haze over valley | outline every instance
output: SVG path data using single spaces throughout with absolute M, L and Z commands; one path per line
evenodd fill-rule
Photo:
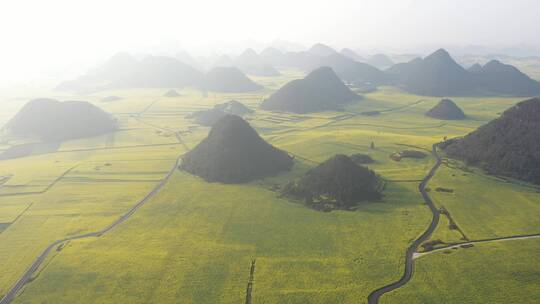
M 346 303 L 537 303 L 540 296 L 540 39 L 537 32 L 540 2 L 529 0 L 430 1 L 426 0 L 338 1 L 111 1 L 23 0 L 3 4 L 0 24 L 2 51 L 0 58 L 0 304 L 17 303 Z

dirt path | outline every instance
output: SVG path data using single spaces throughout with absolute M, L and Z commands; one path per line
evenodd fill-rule
M 386 293 L 394 290 L 406 284 L 412 277 L 414 262 L 414 255 L 420 245 L 429 238 L 437 226 L 439 221 L 440 214 L 438 209 L 435 206 L 425 189 L 428 183 L 434 175 L 441 164 L 441 158 L 437 152 L 437 144 L 432 145 L 432 155 L 436 158 L 436 162 L 434 165 L 419 185 L 419 190 L 425 202 L 432 213 L 432 220 L 429 226 L 409 247 L 406 252 L 405 261 L 405 272 L 399 280 L 378 289 L 369 294 L 368 299 L 368 304 L 376 304 L 381 296 Z
M 159 98 L 156 99 L 151 102 L 151 103 L 138 113 L 137 112 L 137 116 L 138 114 L 139 116 L 144 114 L 145 113 L 152 107 L 161 99 Z
M 38 191 L 27 192 L 11 193 L 6 193 L 0 194 L 0 197 L 9 197 L 14 196 L 29 195 L 42 194 L 48 191 L 49 190 L 68 174 L 78 166 L 79 165 L 75 165 L 63 173 L 51 182 L 47 187 L 42 190 Z
M 55 241 L 47 247 L 43 251 L 4 296 L 0 301 L 0 304 L 6 304 L 10 303 L 43 263 L 52 250 L 57 246 L 61 245 L 69 241 L 87 238 L 100 237 L 124 222 L 136 212 L 141 207 L 160 191 L 170 179 L 180 163 L 182 155 L 179 155 L 174 164 L 164 179 L 159 183 L 143 198 L 139 201 L 120 217 L 108 226 L 101 230 L 80 235 L 65 238 Z
M 472 245 L 480 243 L 488 243 L 505 241 L 518 240 L 528 239 L 535 238 L 540 238 L 540 233 L 536 233 L 538 234 L 520 235 L 510 236 L 497 238 L 478 240 L 471 241 L 460 243 L 450 245 L 443 247 L 438 248 L 430 251 L 418 253 L 414 253 L 413 259 L 421 258 L 420 257 L 445 250 L 459 248 L 466 248 Z
M 420 99 L 422 100 L 418 100 L 410 104 L 405 105 L 392 108 L 384 110 L 381 110 L 378 112 L 383 113 L 387 113 L 399 111 L 407 108 L 412 107 L 426 101 L 425 99 Z
M 34 273 L 38 270 L 52 250 L 57 246 L 61 246 L 70 241 L 87 238 L 100 237 L 124 222 L 128 219 L 141 207 L 159 192 L 166 184 L 170 179 L 180 164 L 183 153 L 177 157 L 175 162 L 168 172 L 164 179 L 163 179 L 144 197 L 119 218 L 108 226 L 98 231 L 60 239 L 54 242 L 47 247 L 42 252 L 34 261 L 30 266 L 4 296 L 0 300 L 0 304 L 7 304 L 11 302 L 19 292 L 31 278 Z M 49 185 L 45 190 L 45 192 L 70 172 L 77 166 L 74 166 L 65 172 Z M 179 144 L 183 146 L 188 151 L 189 149 L 181 137 L 179 132 L 174 132 Z M 176 145 L 178 144 L 156 144 L 152 145 L 142 145 L 145 146 L 155 146 Z M 147 107 L 141 114 L 143 113 L 157 101 L 156 99 L 152 104 Z M 163 130 L 163 128 L 151 124 L 152 127 Z M 95 149 L 80 149 L 83 150 L 97 150 Z
M 188 147 L 181 137 L 179 131 L 174 130 L 167 128 L 161 127 L 154 124 L 149 123 L 143 120 L 139 117 L 134 115 L 130 116 L 139 122 L 146 125 L 158 130 L 175 133 L 174 134 L 179 144 L 180 144 L 187 150 L 185 151 L 189 151 L 189 149 Z
M 440 212 L 436 207 L 431 199 L 425 190 L 428 183 L 442 163 L 442 160 L 440 156 L 437 152 L 437 144 L 432 146 L 432 153 L 436 159 L 436 163 L 422 181 L 419 186 L 419 190 L 425 202 L 429 207 L 433 215 L 431 224 L 423 234 L 412 243 L 406 252 L 405 263 L 405 272 L 399 280 L 373 291 L 368 297 L 368 304 L 377 304 L 382 295 L 401 287 L 410 281 L 413 272 L 414 264 L 414 260 L 421 257 L 436 252 L 456 248 L 465 248 L 475 245 L 473 244 L 483 243 L 505 241 L 535 238 L 540 238 L 540 233 L 527 235 L 519 235 L 496 238 L 471 241 L 467 241 L 462 243 L 453 244 L 427 252 L 418 253 L 416 252 L 419 246 L 431 236 L 438 224 L 440 216 Z

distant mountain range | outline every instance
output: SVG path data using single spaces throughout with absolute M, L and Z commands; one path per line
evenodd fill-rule
M 280 75 L 279 71 L 274 68 L 271 64 L 267 63 L 262 59 L 260 55 L 256 53 L 253 49 L 247 49 L 241 54 L 233 61 L 233 65 L 237 67 L 245 73 L 255 76 L 276 76 Z
M 263 87 L 250 80 L 240 69 L 233 67 L 217 67 L 204 73 L 172 57 L 157 57 L 151 56 L 139 61 L 127 54 L 121 53 L 110 58 L 104 65 L 73 80 L 64 82 L 57 86 L 57 90 L 78 91 L 93 91 L 106 89 L 127 88 L 180 88 L 191 86 L 210 91 L 231 92 L 245 92 L 258 90 Z
M 380 69 L 385 69 L 393 65 L 394 65 L 394 63 L 387 55 L 383 54 L 376 54 L 370 57 L 369 57 L 366 63 Z
M 504 64 L 496 60 L 492 60 L 481 67 L 473 70 L 469 69 L 469 72 L 472 72 L 474 80 L 477 86 L 489 92 L 504 95 L 510 95 L 531 96 L 540 94 L 540 83 L 532 79 L 512 65 Z
M 503 64 L 498 61 L 493 60 L 482 66 L 478 64 L 473 65 L 467 70 L 457 63 L 446 50 L 440 49 L 423 59 L 418 58 L 406 63 L 396 64 L 386 71 L 391 75 L 393 83 L 415 94 L 437 96 L 482 95 L 534 96 L 540 93 L 540 83 L 532 79 L 511 65 Z
M 80 91 L 119 88 L 164 88 L 173 87 L 178 88 L 196 85 L 201 81 L 203 74 L 194 68 L 171 57 L 157 57 L 151 56 L 139 61 L 135 59 L 129 54 L 121 53 L 112 57 L 102 66 L 74 80 L 63 82 L 56 89 L 65 90 Z
M 244 73 L 237 68 L 233 67 L 216 67 L 207 72 L 204 76 L 200 84 L 201 88 L 208 91 L 223 92 L 250 92 L 262 89 L 263 87 L 249 79 Z
M 326 44 L 316 43 L 318 44 L 314 44 L 308 51 L 310 53 L 321 57 L 332 56 L 330 55 L 338 54 L 338 52 L 329 46 L 325 45 Z
M 370 82 L 378 85 L 385 84 L 390 84 L 391 78 L 384 72 L 368 64 L 356 61 L 338 53 L 319 59 L 316 63 L 312 65 L 311 69 L 315 69 L 324 66 L 331 67 L 342 80 L 350 83 L 357 82 Z
M 246 85 L 251 81 L 243 73 L 255 76 L 276 76 L 281 73 L 275 67 L 296 68 L 309 72 L 321 67 L 331 67 L 344 82 L 360 85 L 393 85 L 415 94 L 435 96 L 486 95 L 524 96 L 540 95 L 540 83 L 532 79 L 513 66 L 493 60 L 484 65 L 476 64 L 466 69 L 456 62 L 445 49 L 440 49 L 423 58 L 416 58 L 408 62 L 394 64 L 388 56 L 381 54 L 374 55 L 365 62 L 359 62 L 364 59 L 349 49 L 343 49 L 340 53 L 328 46 L 318 43 L 306 51 L 296 52 L 282 52 L 275 48 L 267 48 L 258 54 L 249 48 L 237 57 L 221 56 L 212 64 L 222 72 L 227 71 L 229 76 L 223 75 L 217 78 L 212 78 L 216 71 L 212 70 L 206 74 L 177 59 L 169 57 L 149 57 L 139 61 L 126 54 L 115 55 L 101 67 L 73 80 L 59 84 L 58 89 L 83 91 L 113 88 L 146 87 L 179 88 L 187 86 L 201 87 L 206 89 L 215 88 L 220 91 L 237 92 L 251 91 L 261 88 L 256 84 Z M 189 63 L 191 57 L 185 53 L 177 55 Z M 227 88 L 236 78 L 235 87 Z
M 356 61 L 361 61 L 359 62 L 365 61 L 365 58 L 359 55 L 355 52 L 352 50 L 348 48 L 345 48 L 340 51 L 340 54 Z
M 275 49 L 262 51 L 261 57 L 268 62 L 276 66 L 294 67 L 310 71 L 323 66 L 331 67 L 342 80 L 351 83 L 368 83 L 376 85 L 396 85 L 414 94 L 436 96 L 471 95 L 485 95 L 532 96 L 540 94 L 540 83 L 532 79 L 511 65 L 503 64 L 497 61 L 491 61 L 483 66 L 476 64 L 467 70 L 457 63 L 446 50 L 440 49 L 425 58 L 417 58 L 405 63 L 394 64 L 388 56 L 381 54 L 374 55 L 365 62 L 359 62 L 361 57 L 349 49 L 344 49 L 339 53 L 328 46 L 321 44 L 316 44 L 307 51 L 282 53 Z M 385 71 L 378 68 L 387 68 Z
M 461 95 L 466 92 L 472 93 L 474 89 L 474 85 L 471 80 L 471 74 L 453 60 L 445 50 L 441 49 L 422 59 L 418 58 L 406 63 L 396 64 L 386 71 L 393 77 L 394 83 L 413 93 L 421 95 L 448 96 L 457 95 Z

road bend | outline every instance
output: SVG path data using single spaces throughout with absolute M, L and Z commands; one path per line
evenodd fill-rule
M 381 296 L 402 286 L 409 282 L 412 277 L 414 265 L 414 260 L 413 255 L 421 244 L 429 238 L 437 226 L 439 221 L 440 214 L 439 212 L 426 190 L 427 185 L 438 169 L 441 164 L 441 158 L 437 151 L 437 144 L 432 145 L 432 155 L 436 158 L 436 162 L 425 177 L 422 180 L 419 185 L 419 190 L 425 202 L 432 213 L 432 219 L 429 227 L 407 248 L 405 259 L 405 269 L 403 274 L 399 280 L 382 287 L 370 293 L 368 297 L 368 304 L 377 304 Z
M 101 230 L 80 235 L 68 237 L 57 240 L 44 249 L 41 254 L 37 257 L 29 267 L 9 290 L 0 300 L 0 304 L 8 304 L 15 298 L 18 293 L 29 281 L 33 275 L 43 263 L 52 250 L 56 247 L 69 241 L 88 238 L 100 237 L 109 232 L 119 225 L 126 221 L 130 217 L 142 206 L 158 193 L 166 184 L 170 179 L 179 165 L 182 155 L 177 157 L 174 165 L 165 177 L 145 196 L 120 217 L 108 226 Z

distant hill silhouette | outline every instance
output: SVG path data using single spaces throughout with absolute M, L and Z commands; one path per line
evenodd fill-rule
M 25 104 L 21 110 L 4 126 L 2 131 L 9 136 L 20 137 L 36 137 L 46 141 L 59 141 L 71 139 L 95 136 L 114 131 L 117 129 L 117 124 L 115 119 L 109 114 L 97 107 L 85 101 L 70 101 L 62 102 L 52 99 L 41 98 L 32 100 Z
M 482 66 L 478 63 L 476 63 L 474 64 L 467 69 L 469 72 L 473 73 L 480 72 L 482 70 Z
M 308 52 L 314 54 L 318 56 L 324 57 L 336 54 L 338 52 L 329 46 L 321 43 L 316 43 L 310 48 Z
M 261 108 L 266 110 L 285 111 L 299 113 L 304 113 L 338 109 L 344 105 L 351 102 L 356 99 L 360 99 L 360 97 L 347 88 L 330 67 L 322 67 L 313 71 L 303 79 L 294 80 L 286 84 L 262 103 Z
M 452 100 L 448 99 L 442 99 L 438 104 L 426 112 L 426 116 L 438 119 L 447 120 L 456 120 L 465 119 L 466 117 L 464 113 Z
M 200 72 L 189 66 L 173 58 L 152 56 L 141 60 L 137 67 L 136 74 L 129 78 L 118 82 L 118 86 L 137 87 L 149 87 L 154 88 L 173 87 L 180 88 L 186 86 L 190 86 L 198 84 L 202 76 Z
M 80 91 L 106 89 L 112 87 L 113 83 L 117 83 L 124 79 L 128 79 L 132 74 L 136 72 L 138 61 L 129 54 L 125 53 L 117 53 L 109 59 L 102 65 L 73 80 L 65 81 L 59 84 L 56 89 L 60 90 L 75 91 Z
M 221 110 L 227 113 L 239 116 L 242 116 L 253 113 L 254 111 L 246 106 L 240 102 L 235 100 L 231 100 L 217 105 L 214 108 Z
M 365 61 L 365 58 L 362 57 L 352 50 L 348 48 L 345 48 L 340 51 L 340 54 L 356 61 Z
M 214 67 L 233 67 L 235 66 L 235 62 L 234 61 L 230 56 L 226 55 L 223 55 L 216 57 L 212 65 Z
M 338 76 L 343 80 L 348 82 L 363 83 L 370 83 L 374 85 L 386 84 L 390 82 L 390 78 L 388 75 L 374 67 L 365 63 L 358 62 L 343 55 L 339 54 L 335 54 L 320 59 L 315 66 L 315 68 L 323 66 L 331 67 Z
M 192 56 L 187 52 L 183 50 L 181 50 L 175 54 L 174 58 L 183 63 L 192 67 L 199 69 L 201 64 L 197 61 L 197 59 Z
M 462 160 L 467 164 L 480 167 L 493 174 L 511 177 L 540 185 L 540 98 L 533 98 L 519 103 L 507 110 L 498 118 L 484 125 L 462 138 L 448 141 L 443 146 L 447 156 Z
M 214 108 L 206 110 L 197 111 L 188 116 L 188 118 L 192 118 L 197 123 L 201 125 L 208 126 L 212 126 L 223 117 L 229 114 L 240 116 L 243 116 L 252 113 L 253 111 L 241 103 L 235 100 L 232 100 L 221 104 L 217 104 Z
M 366 63 L 367 63 L 375 67 L 380 69 L 384 69 L 389 67 L 393 65 L 394 63 L 387 55 L 383 54 L 375 54 L 367 59 Z
M 280 75 L 279 71 L 267 63 L 252 49 L 247 49 L 235 59 L 235 66 L 239 68 L 244 72 L 251 75 L 258 76 L 276 76 Z
M 185 117 L 193 119 L 195 123 L 196 123 L 203 126 L 211 126 L 213 125 L 223 117 L 228 114 L 223 111 L 219 109 L 213 108 L 212 109 L 196 111 Z
M 388 69 L 387 73 L 393 77 L 393 81 L 410 92 L 421 95 L 442 96 L 477 95 L 492 94 L 514 96 L 532 96 L 540 94 L 540 83 L 530 78 L 511 65 L 503 64 L 497 61 L 493 60 L 482 66 L 475 64 L 467 70 L 454 61 L 450 55 L 444 49 L 440 49 L 423 59 L 417 58 L 409 62 L 397 64 Z
M 318 68 L 327 66 L 332 68 L 341 79 L 348 82 L 368 83 L 372 83 L 376 85 L 383 84 L 388 84 L 391 78 L 383 72 L 376 68 L 368 64 L 356 61 L 349 56 L 332 51 L 322 52 L 296 52 L 280 53 L 276 50 L 268 50 L 266 54 L 261 56 L 265 62 L 272 62 L 275 66 L 292 67 L 301 69 L 309 72 Z M 330 54 L 328 55 L 317 55 L 319 54 Z
M 183 157 L 180 169 L 201 177 L 210 182 L 233 183 L 241 183 L 268 176 L 274 175 L 282 171 L 289 170 L 293 164 L 293 160 L 287 153 L 276 148 L 264 141 L 250 125 L 240 117 L 233 115 L 226 115 L 214 124 L 208 136 L 192 150 Z
M 181 96 L 176 90 L 172 89 L 168 91 L 164 94 L 162 95 L 165 97 L 177 97 Z
M 422 95 L 445 96 L 459 95 L 468 94 L 473 92 L 474 86 L 470 73 L 454 61 L 445 50 L 440 49 L 423 59 L 418 58 L 406 63 L 397 64 L 388 69 L 388 73 L 395 75 L 397 82 L 405 87 L 408 91 Z
M 334 209 L 349 209 L 357 205 L 359 202 L 372 200 L 380 200 L 383 184 L 379 177 L 372 171 L 365 167 L 358 165 L 346 155 L 335 155 L 329 159 L 309 171 L 300 180 L 291 182 L 283 188 L 283 194 L 290 197 L 302 199 L 309 205 L 317 209 L 321 209 L 327 211 Z
M 247 92 L 256 91 L 262 89 L 263 87 L 254 82 L 247 77 L 238 68 L 232 67 L 216 67 L 207 72 L 202 83 L 202 88 L 209 91 L 224 92 Z
M 72 90 L 76 91 L 95 90 L 118 88 L 148 88 L 181 87 L 197 85 L 200 81 L 202 77 L 202 73 L 187 65 L 173 58 L 167 57 L 147 57 L 139 62 L 129 55 L 121 53 L 114 56 L 110 59 L 102 66 L 74 80 L 63 82 L 56 89 L 63 90 Z
M 291 67 L 297 68 L 305 70 L 310 70 L 319 66 L 320 64 L 321 56 L 308 52 L 288 52 L 283 55 L 282 63 L 278 65 L 280 66 Z
M 272 47 L 267 47 L 269 48 L 264 49 L 259 55 L 261 59 L 265 64 L 273 66 L 282 66 L 284 63 L 285 57 L 284 53 L 277 49 Z
M 476 82 L 481 89 L 493 94 L 497 94 L 515 96 L 532 96 L 540 94 L 540 83 L 532 79 L 520 71 L 512 65 L 504 64 L 496 60 L 491 60 L 479 69 L 475 70 L 473 74 Z

